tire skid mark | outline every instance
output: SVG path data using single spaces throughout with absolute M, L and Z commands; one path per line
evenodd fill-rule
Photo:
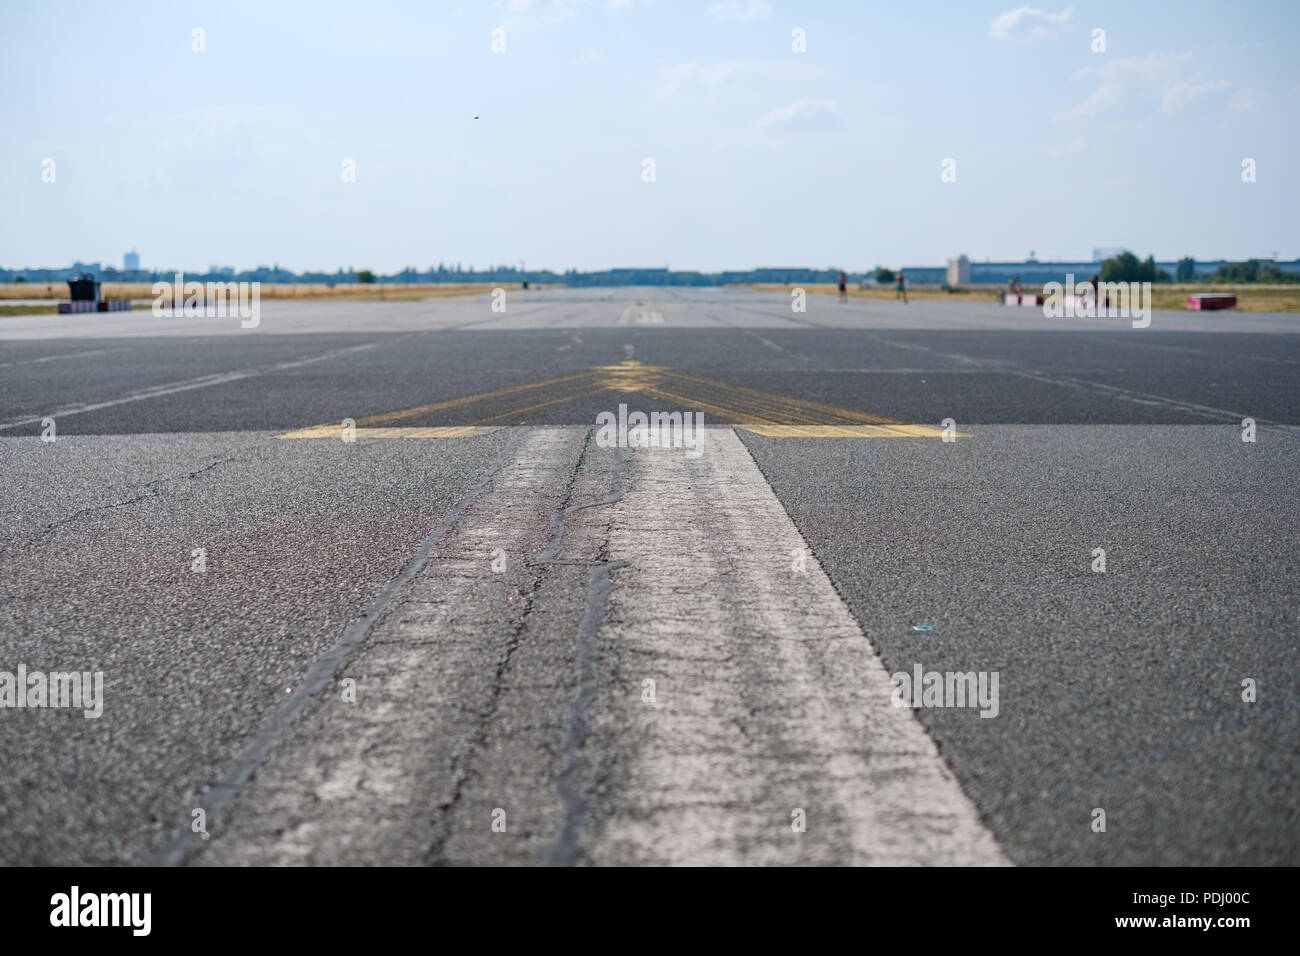
M 551 521 L 551 539 L 539 557 L 539 564 L 589 565 L 587 605 L 577 633 L 578 667 L 578 689 L 568 709 L 563 744 L 564 762 L 555 786 L 565 815 L 542 861 L 544 866 L 572 866 L 581 853 L 588 806 L 582 785 L 588 765 L 584 750 L 589 730 L 591 709 L 597 694 L 596 658 L 597 652 L 596 637 L 603 623 L 613 583 L 613 572 L 628 565 L 626 561 L 608 559 L 607 543 L 596 560 L 563 559 L 559 557 L 563 544 L 566 517 L 581 511 L 615 505 L 621 501 L 624 466 L 623 448 L 615 447 L 606 496 L 598 501 L 567 507 L 553 515 Z M 592 434 L 589 429 L 575 474 L 581 469 Z
M 330 686 L 340 669 L 366 641 L 372 629 L 407 585 L 421 573 L 434 549 L 472 503 L 490 487 L 493 480 L 525 437 L 526 430 L 520 429 L 510 438 L 479 481 L 458 501 L 424 540 L 415 554 L 402 569 L 377 595 L 355 621 L 346 628 L 337 644 L 318 656 L 282 707 L 267 720 L 262 730 L 234 761 L 233 765 L 202 794 L 202 804 L 209 826 L 231 806 L 272 752 L 311 703 Z M 177 866 L 185 863 L 203 844 L 197 843 L 187 821 L 148 853 L 148 864 L 155 866 Z

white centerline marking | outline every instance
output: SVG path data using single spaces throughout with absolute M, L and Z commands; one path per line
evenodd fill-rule
M 218 385 L 302 366 L 374 347 L 374 342 L 336 350 L 308 358 L 212 375 L 154 386 L 113 399 L 97 402 L 63 407 L 41 415 L 0 423 L 0 431 L 42 422 L 47 416 L 56 419 L 98 410 L 123 404 L 146 400 L 185 391 Z
M 803 863 L 1005 865 L 1006 859 L 912 711 L 893 706 L 891 676 L 814 557 L 808 553 L 804 573 L 794 571 L 791 553 L 807 545 L 742 442 L 730 429 L 708 429 L 703 456 L 691 459 L 679 449 L 636 450 L 626 460 L 623 499 L 613 510 L 607 555 L 629 564 L 616 572 L 601 647 L 624 686 L 602 689 L 592 736 L 597 747 L 603 738 L 626 768 L 613 798 L 618 803 L 585 853 L 594 863 L 671 864 Z M 646 703 L 640 690 L 647 679 L 655 681 L 657 702 Z M 792 812 L 805 810 L 807 831 L 793 832 Z
M 23 365 L 45 363 L 69 359 L 73 359 L 127 351 L 127 348 L 114 348 L 112 349 L 99 349 L 70 353 L 66 353 L 16 361 L 12 362 L 0 363 L 0 368 L 9 368 Z

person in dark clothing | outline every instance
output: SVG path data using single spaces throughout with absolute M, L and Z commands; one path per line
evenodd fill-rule
M 1099 312 L 1104 311 L 1107 305 L 1103 298 L 1101 287 L 1101 282 L 1099 274 L 1095 274 L 1089 279 L 1089 283 L 1092 287 L 1095 306 Z

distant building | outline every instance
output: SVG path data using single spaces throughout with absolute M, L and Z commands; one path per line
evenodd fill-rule
M 138 271 L 140 267 L 140 261 L 138 253 L 134 251 L 128 251 L 123 258 L 123 267 L 124 271 Z
M 1067 274 L 1073 274 L 1077 281 L 1083 281 L 1100 271 L 1100 263 L 1095 261 L 1051 262 L 1041 262 L 1033 260 L 973 263 L 971 267 L 971 281 L 976 284 L 1005 284 L 1015 277 L 1028 286 L 1053 281 L 1065 282 Z
M 954 287 L 970 284 L 971 280 L 971 265 L 969 259 L 964 253 L 956 258 L 948 260 L 947 271 L 947 286 Z
M 909 283 L 918 284 L 939 284 L 945 281 L 948 270 L 944 267 L 921 266 L 904 266 L 897 270 L 902 272 Z
M 902 270 L 910 281 L 917 284 L 978 285 L 1003 285 L 1016 278 L 1026 285 L 1039 285 L 1050 281 L 1065 282 L 1068 275 L 1073 275 L 1076 282 L 1085 281 L 1095 274 L 1100 274 L 1104 260 L 1125 250 L 1094 249 L 1094 253 L 1102 255 L 1089 261 L 1039 261 L 1032 258 L 1019 261 L 971 261 L 964 255 L 948 260 L 946 267 L 924 266 L 904 266 Z M 1194 282 L 1210 278 L 1220 267 L 1237 260 L 1194 260 Z M 1176 276 L 1178 263 L 1174 261 L 1157 261 L 1155 266 L 1168 274 L 1171 280 Z M 1271 262 L 1285 272 L 1300 272 L 1300 261 L 1275 261 Z

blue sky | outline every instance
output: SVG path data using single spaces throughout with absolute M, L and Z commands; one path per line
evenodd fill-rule
M 136 247 L 148 269 L 278 264 L 295 270 L 507 263 L 558 269 L 664 265 L 708 270 L 786 265 L 865 267 L 935 264 L 964 251 L 974 259 L 1086 258 L 1094 246 L 1124 246 L 1160 257 L 1297 256 L 1300 3 L 949 3 L 783 2 L 779 0 L 516 0 L 440 3 L 4 2 L 0 10 L 1 265 L 62 266 L 76 259 L 121 264 L 122 252 Z M 343 159 L 356 160 L 356 182 L 342 182 Z M 941 181 L 943 160 L 955 160 L 956 182 Z M 1256 182 L 1241 182 L 1245 158 L 1255 160 Z M 806 53 L 792 50 L 793 30 L 806 31 Z M 1095 28 L 1105 30 L 1106 52 L 1092 52 Z M 493 53 L 493 29 L 504 30 L 505 53 Z M 642 181 L 645 158 L 655 160 L 655 182 Z M 55 182 L 42 182 L 44 160 L 54 159 Z M 203 29 L 204 53 L 193 52 L 194 29 Z

